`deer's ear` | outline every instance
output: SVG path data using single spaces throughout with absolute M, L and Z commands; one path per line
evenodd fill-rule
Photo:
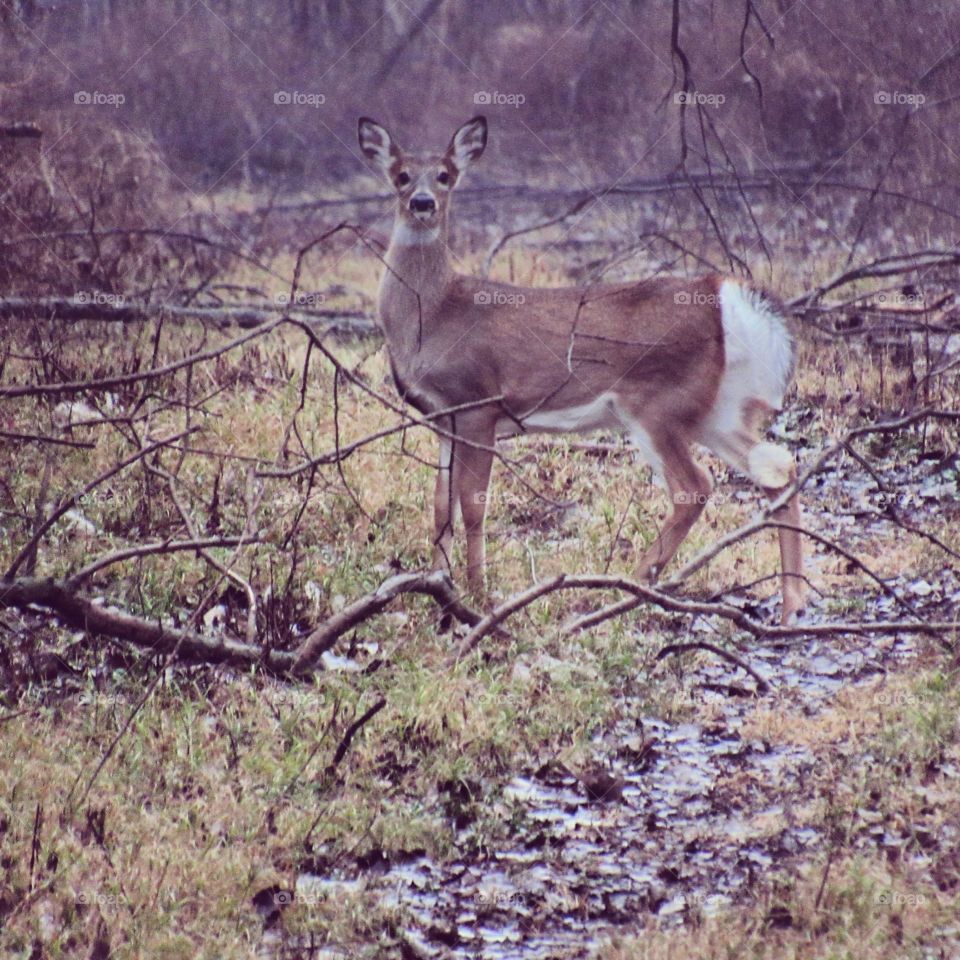
M 400 150 L 386 128 L 367 117 L 360 117 L 358 124 L 358 141 L 363 155 L 389 176 L 391 166 L 400 157 Z
M 447 149 L 447 156 L 456 168 L 461 174 L 471 163 L 479 158 L 484 151 L 487 140 L 487 122 L 485 116 L 476 116 L 458 129 L 454 135 Z

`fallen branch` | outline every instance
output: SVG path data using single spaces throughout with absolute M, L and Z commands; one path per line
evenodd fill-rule
M 477 623 L 465 639 L 454 659 L 458 660 L 472 652 L 482 639 L 495 629 L 512 614 L 527 606 L 545 594 L 559 590 L 568 589 L 576 585 L 566 574 L 561 574 L 553 578 L 535 585 L 510 597 Z
M 16 607 L 22 609 L 35 605 L 48 609 L 68 626 L 92 633 L 119 639 L 158 653 L 168 653 L 175 650 L 182 656 L 204 662 L 245 667 L 261 664 L 272 672 L 281 675 L 289 674 L 293 659 L 292 653 L 265 650 L 261 647 L 224 638 L 209 637 L 148 621 L 102 605 L 82 597 L 64 583 L 50 579 L 21 578 L 0 580 L 0 608 Z
M 253 305 L 215 307 L 197 307 L 177 306 L 161 303 L 137 303 L 125 300 L 114 304 L 92 296 L 81 298 L 22 298 L 12 297 L 0 298 L 0 320 L 32 320 L 46 316 L 63 321 L 100 321 L 124 323 L 141 322 L 169 317 L 178 320 L 211 323 L 221 328 L 236 326 L 242 329 L 252 329 L 268 323 L 281 314 L 318 324 L 326 332 L 365 337 L 378 334 L 378 328 L 365 312 L 354 310 L 338 310 L 302 307 L 295 304 L 280 304 L 260 303 Z
M 654 659 L 658 662 L 671 655 L 677 655 L 694 650 L 701 649 L 712 653 L 726 660 L 752 677 L 756 683 L 758 692 L 765 693 L 769 691 L 770 687 L 769 683 L 760 676 L 753 668 L 742 659 L 729 651 L 707 641 L 697 641 L 671 644 L 660 650 Z
M 544 596 L 557 591 L 573 589 L 602 590 L 619 590 L 632 596 L 602 610 L 603 617 L 592 615 L 567 623 L 562 629 L 565 634 L 577 632 L 611 617 L 627 612 L 646 601 L 670 612 L 720 617 L 729 621 L 757 638 L 784 639 L 806 636 L 821 636 L 905 633 L 917 633 L 939 636 L 960 631 L 960 621 L 929 622 L 920 620 L 843 622 L 805 625 L 769 626 L 753 618 L 743 610 L 729 603 L 686 599 L 647 585 L 616 576 L 606 575 L 571 575 L 561 574 L 510 597 L 476 625 L 463 642 L 454 660 L 459 660 L 474 650 L 481 640 L 510 616 Z
M 546 594 L 565 589 L 617 589 L 630 595 L 567 623 L 562 632 L 569 634 L 587 629 L 612 618 L 621 616 L 647 601 L 672 612 L 721 616 L 757 637 L 791 638 L 796 636 L 910 632 L 938 635 L 957 631 L 960 621 L 930 623 L 919 620 L 829 624 L 768 627 L 731 604 L 681 599 L 671 592 L 721 552 L 760 530 L 781 525 L 771 518 L 820 471 L 839 452 L 848 449 L 852 440 L 865 435 L 898 431 L 927 419 L 960 420 L 960 412 L 928 407 L 894 420 L 854 428 L 829 446 L 756 518 L 740 526 L 701 551 L 669 578 L 654 587 L 614 576 L 599 575 L 573 576 L 562 574 L 511 596 L 473 628 L 454 659 L 459 659 L 472 651 L 486 635 L 510 616 Z M 858 566 L 900 602 L 904 602 L 871 571 L 858 561 Z M 832 546 L 849 559 L 852 555 L 817 535 L 809 535 Z
M 119 553 L 131 556 L 133 551 L 117 551 L 92 564 L 67 581 L 27 577 L 0 579 L 0 609 L 13 607 L 25 609 L 35 605 L 46 608 L 69 626 L 121 640 L 160 653 L 175 653 L 203 662 L 228 664 L 241 667 L 261 665 L 276 675 L 305 677 L 313 674 L 320 656 L 344 633 L 377 614 L 401 593 L 420 593 L 432 597 L 442 611 L 471 626 L 480 623 L 482 617 L 462 603 L 449 576 L 441 571 L 399 574 L 387 580 L 376 589 L 325 621 L 293 652 L 267 650 L 253 643 L 211 637 L 145 620 L 80 596 L 76 588 L 80 581 L 109 562 L 118 562 Z M 145 545 L 140 551 L 163 552 L 163 544 Z M 200 541 L 180 545 L 196 549 Z
M 479 614 L 464 605 L 448 575 L 440 570 L 428 573 L 409 573 L 399 574 L 383 582 L 377 589 L 353 602 L 341 611 L 325 621 L 310 634 L 298 650 L 293 665 L 293 672 L 297 674 L 311 671 L 323 653 L 330 649 L 340 636 L 381 611 L 394 599 L 402 593 L 414 592 L 428 595 L 440 606 L 442 611 L 453 615 L 458 621 L 473 626 L 482 622 Z

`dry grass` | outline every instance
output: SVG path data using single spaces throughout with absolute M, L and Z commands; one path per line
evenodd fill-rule
M 515 643 L 496 647 L 490 664 L 444 668 L 448 645 L 425 602 L 412 601 L 358 630 L 357 642 L 375 643 L 387 666 L 368 674 L 328 672 L 307 689 L 211 670 L 172 670 L 136 712 L 154 667 L 103 642 L 39 630 L 34 617 L 3 616 L 10 644 L 54 647 L 81 672 L 64 684 L 7 685 L 0 739 L 1 944 L 13 956 L 81 957 L 105 930 L 115 957 L 249 957 L 262 932 L 249 898 L 270 883 L 292 884 L 304 856 L 421 849 L 442 860 L 452 853 L 453 836 L 438 786 L 450 780 L 484 784 L 477 843 L 507 837 L 511 828 L 489 798 L 510 773 L 555 756 L 570 758 L 618 713 L 617 694 L 643 695 L 657 712 L 670 688 L 655 689 L 646 661 L 671 628 L 653 614 L 569 640 L 555 629 L 583 599 L 556 594 L 514 620 Z M 396 563 L 411 569 L 427 561 L 432 468 L 406 455 L 433 460 L 435 440 L 420 429 L 373 443 L 320 475 L 292 549 L 283 540 L 301 505 L 304 487 L 288 480 L 262 480 L 264 495 L 252 512 L 250 462 L 219 455 L 274 461 L 297 409 L 306 345 L 298 331 L 289 330 L 211 365 L 190 384 L 182 374 L 160 385 L 169 396 L 216 394 L 193 419 L 203 427 L 190 446 L 218 454 L 185 453 L 179 472 L 182 493 L 201 526 L 214 515 L 211 492 L 218 483 L 217 524 L 226 533 L 251 522 L 265 543 L 219 554 L 266 596 L 288 584 L 292 607 L 274 641 L 292 643 L 294 624 L 303 628 L 384 579 Z M 735 911 L 671 933 L 650 929 L 639 942 L 612 945 L 602 955 L 616 960 L 700 956 L 920 958 L 926 932 L 949 925 L 956 902 L 911 874 L 911 865 L 845 849 L 833 865 L 819 907 L 814 907 L 824 864 L 814 862 Z M 490 593 L 502 596 L 562 570 L 631 573 L 634 561 L 667 512 L 666 497 L 629 458 L 597 459 L 557 441 L 533 438 L 506 448 L 520 476 L 499 465 L 490 502 Z M 883 711 L 863 693 L 838 700 L 816 717 L 800 717 L 787 702 L 756 709 L 747 726 L 771 742 L 803 743 L 825 757 L 822 800 L 803 810 L 804 821 L 829 825 L 868 803 L 887 815 L 960 822 L 960 803 L 946 781 L 924 774 L 925 757 L 956 762 L 956 696 L 930 666 L 913 681 L 892 679 L 886 690 L 925 691 L 920 706 L 902 697 Z M 140 466 L 115 478 L 80 505 L 93 533 L 61 522 L 40 548 L 38 574 L 59 576 L 123 542 L 170 535 L 179 519 L 161 483 Z M 906 375 L 887 366 L 882 383 L 876 361 L 853 347 L 804 346 L 794 405 L 806 413 L 800 431 L 812 447 L 859 419 L 859 409 L 889 405 Z M 73 437 L 96 441 L 92 451 L 20 446 L 4 485 L 0 564 L 7 565 L 23 540 L 49 470 L 48 502 L 131 451 L 119 430 L 99 426 L 73 428 Z M 92 590 L 147 617 L 182 617 L 194 610 L 215 579 L 201 558 L 182 553 L 114 566 L 96 577 Z M 290 920 L 338 941 L 360 943 L 357 956 L 388 956 L 375 945 L 396 915 L 362 892 L 292 910 Z M 756 538 L 724 554 L 689 585 L 698 595 L 767 577 L 779 567 L 773 535 Z M 142 349 L 132 334 L 78 326 L 56 349 L 78 371 L 88 373 Z M 677 562 L 746 520 L 759 505 L 712 463 L 725 503 L 710 503 Z M 313 454 L 333 446 L 332 373 L 314 354 L 298 433 Z M 857 544 L 865 559 L 885 575 L 935 564 L 928 544 L 903 534 Z M 341 444 L 363 436 L 395 419 L 355 387 L 340 383 Z M 558 261 L 524 252 L 504 255 L 496 269 L 504 279 L 541 284 L 565 280 Z M 370 344 L 339 344 L 338 356 L 376 389 L 385 389 L 388 365 Z M 30 399 L 5 408 L 12 429 L 54 434 L 53 403 Z M 349 723 L 381 694 L 389 704 L 359 735 L 335 776 L 325 772 Z M 335 275 L 347 285 L 371 291 L 376 266 L 357 251 L 338 258 Z M 824 589 L 856 598 L 844 562 L 817 555 L 813 574 Z M 183 409 L 170 407 L 150 417 L 152 437 L 183 428 Z M 164 333 L 160 353 L 173 355 L 200 341 L 200 330 Z M 877 905 L 880 892 L 924 895 L 923 903 Z M 528 486 L 580 508 L 561 514 L 531 495 Z M 778 904 L 793 918 L 789 929 L 772 929 L 769 911 Z M 866 773 L 851 759 L 867 754 L 882 759 Z M 27 361 L 9 359 L 7 377 L 23 375 Z M 807 496 L 810 514 L 836 506 Z M 754 587 L 757 596 L 776 592 L 775 580 Z M 171 470 L 178 456 L 167 451 L 160 459 Z M 288 435 L 289 457 L 300 455 L 298 443 Z

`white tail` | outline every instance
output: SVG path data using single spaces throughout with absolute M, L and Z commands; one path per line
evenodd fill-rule
M 611 429 L 625 433 L 666 483 L 673 501 L 673 513 L 640 561 L 639 576 L 653 580 L 668 563 L 698 517 L 713 487 L 709 476 L 691 459 L 690 444 L 699 441 L 751 478 L 773 499 L 796 478 L 791 453 L 759 438 L 763 420 L 780 407 L 792 372 L 794 347 L 780 308 L 767 294 L 736 278 L 711 275 L 693 281 L 666 277 L 631 283 L 555 289 L 521 288 L 458 274 L 453 270 L 447 247 L 449 197 L 468 166 L 485 151 L 486 119 L 477 116 L 458 130 L 443 155 L 413 156 L 401 150 L 385 128 L 365 117 L 358 122 L 361 151 L 387 176 L 397 195 L 396 217 L 380 289 L 379 311 L 397 387 L 405 399 L 424 414 L 477 403 L 440 424 L 454 439 L 440 439 L 440 466 L 435 491 L 435 563 L 449 569 L 454 523 L 458 506 L 466 529 L 469 582 L 476 590 L 483 586 L 486 497 L 496 438 L 530 431 L 565 432 Z M 784 622 L 802 606 L 804 589 L 800 533 L 780 527 Z M 795 495 L 777 518 L 790 527 L 800 526 L 800 506 Z

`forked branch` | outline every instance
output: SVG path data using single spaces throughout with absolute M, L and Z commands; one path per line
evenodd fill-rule
M 943 636 L 960 632 L 960 621 L 925 621 L 917 619 L 890 621 L 839 622 L 805 625 L 770 626 L 752 617 L 743 610 L 729 603 L 686 599 L 657 588 L 616 576 L 604 575 L 569 576 L 561 574 L 508 598 L 475 626 L 463 642 L 454 660 L 461 659 L 473 651 L 485 637 L 508 618 L 542 597 L 558 591 L 574 589 L 597 590 L 616 590 L 629 594 L 628 598 L 599 611 L 603 616 L 592 615 L 570 622 L 563 627 L 564 634 L 574 633 L 648 602 L 666 611 L 679 613 L 721 617 L 758 638 L 773 639 L 786 639 L 804 636 L 819 636 L 912 633 Z
M 309 635 L 297 652 L 292 671 L 297 674 L 311 672 L 323 653 L 330 649 L 339 637 L 381 611 L 400 594 L 413 592 L 428 595 L 440 606 L 443 612 L 453 615 L 459 622 L 474 626 L 484 621 L 482 617 L 462 603 L 451 580 L 445 572 L 437 571 L 430 573 L 409 573 L 399 574 L 382 583 L 377 589 L 353 602 L 341 611 L 325 621 Z
M 443 612 L 470 626 L 478 624 L 482 617 L 462 602 L 452 582 L 445 572 L 409 573 L 396 575 L 321 624 L 296 651 L 279 651 L 219 636 L 208 636 L 137 617 L 80 595 L 77 588 L 80 582 L 110 563 L 137 556 L 167 552 L 174 547 L 197 549 L 204 541 L 189 543 L 153 544 L 137 553 L 119 551 L 89 565 L 67 581 L 35 578 L 0 579 L 0 609 L 42 607 L 69 626 L 94 634 L 114 638 L 157 653 L 173 654 L 186 660 L 240 667 L 261 666 L 273 674 L 286 678 L 307 678 L 315 672 L 321 656 L 345 633 L 380 613 L 394 598 L 405 593 L 418 593 L 431 597 Z

